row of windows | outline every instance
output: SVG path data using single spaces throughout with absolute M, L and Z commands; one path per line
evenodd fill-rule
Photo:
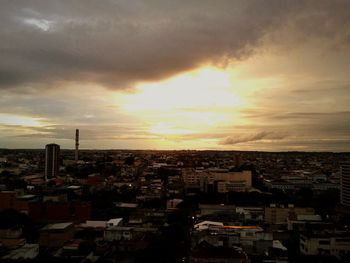
M 345 189 L 343 188 L 341 192 L 342 192 L 342 195 L 346 195 L 350 196 L 350 189 L 346 189 L 345 187 Z
M 343 191 L 342 194 L 342 198 L 345 199 L 350 199 L 350 193 L 348 193 Z

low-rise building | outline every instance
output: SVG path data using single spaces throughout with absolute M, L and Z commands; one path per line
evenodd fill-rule
M 159 231 L 158 228 L 148 227 L 142 227 L 116 226 L 112 226 L 114 227 L 109 227 L 105 230 L 104 235 L 104 239 L 107 241 L 117 241 L 126 240 L 128 241 L 142 237 L 148 233 L 156 233 Z
M 237 247 L 233 247 L 215 246 L 205 241 L 203 241 L 194 248 L 191 252 L 189 260 L 190 263 L 245 263 L 249 263 L 251 262 L 247 255 L 241 248 Z
M 199 204 L 200 216 L 210 215 L 215 214 L 223 214 L 225 213 L 234 214 L 237 206 L 234 205 L 216 204 Z
M 288 226 L 288 230 L 304 230 L 306 227 L 306 225 L 318 223 L 322 223 L 322 219 L 320 215 L 314 215 L 310 214 L 312 215 L 297 215 L 297 218 L 288 218 L 287 221 Z
M 328 233 L 322 232 L 324 233 L 306 233 L 300 234 L 300 253 L 307 255 L 331 255 L 340 258 L 346 254 L 350 252 L 350 237 L 349 233 Z
M 199 189 L 204 192 L 211 192 L 209 191 L 224 193 L 232 191 L 244 191 L 250 189 L 252 185 L 252 176 L 251 171 L 243 171 L 239 172 L 235 171 L 231 172 L 226 169 L 184 169 L 183 174 L 183 180 L 186 188 L 195 188 Z
M 289 206 L 271 204 L 270 207 L 265 207 L 264 220 L 266 223 L 271 224 L 287 224 L 287 219 L 289 218 L 290 219 L 297 218 L 297 215 L 314 215 L 316 211 L 312 208 L 304 207 L 294 207 L 294 205 L 287 205 Z
M 40 230 L 40 234 L 39 245 L 44 247 L 57 248 L 62 246 L 66 241 L 70 240 L 73 236 L 74 226 L 72 222 L 65 222 L 67 223 L 63 223 L 49 224 Z
M 6 255 L 1 258 L 1 261 L 8 262 L 16 262 L 28 260 L 32 260 L 36 258 L 39 254 L 39 244 L 26 244 L 16 249 L 12 250 Z

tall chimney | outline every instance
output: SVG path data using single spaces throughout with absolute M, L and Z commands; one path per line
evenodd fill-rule
M 79 157 L 78 153 L 79 147 L 79 129 L 76 129 L 75 140 L 75 161 L 78 161 Z

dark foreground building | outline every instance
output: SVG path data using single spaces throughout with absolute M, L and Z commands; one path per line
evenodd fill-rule
M 346 162 L 341 165 L 341 203 L 346 206 L 350 207 L 350 162 Z

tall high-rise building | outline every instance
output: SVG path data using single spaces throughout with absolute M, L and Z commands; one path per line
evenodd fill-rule
M 75 140 L 75 161 L 77 162 L 79 159 L 79 129 L 76 129 Z
M 350 162 L 343 162 L 341 166 L 341 203 L 346 206 L 350 206 Z
M 56 144 L 47 144 L 45 150 L 45 181 L 49 179 L 58 175 L 59 169 L 59 160 L 60 150 L 60 146 Z

